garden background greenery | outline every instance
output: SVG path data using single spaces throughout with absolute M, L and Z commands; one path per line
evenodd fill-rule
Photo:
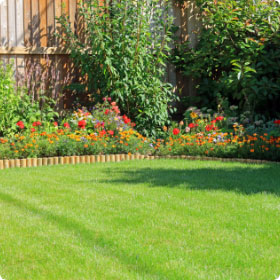
M 111 1 L 109 5 L 101 5 L 99 0 L 80 2 L 79 16 L 83 19 L 84 27 L 82 32 L 78 34 L 72 31 L 69 18 L 65 15 L 57 19 L 61 27 L 60 33 L 55 34 L 64 42 L 77 69 L 83 78 L 79 84 L 75 83 L 67 87 L 78 93 L 78 99 L 70 110 L 59 112 L 55 111 L 55 101 L 48 98 L 47 90 L 40 93 L 39 98 L 33 98 L 25 87 L 16 87 L 11 66 L 2 66 L 0 72 L 0 131 L 1 135 L 0 154 L 1 159 L 60 155 L 114 153 L 120 152 L 164 155 L 168 154 L 175 155 L 179 154 L 279 160 L 280 151 L 279 78 L 280 55 L 279 46 L 279 3 L 275 1 L 197 1 L 201 17 L 201 27 L 198 45 L 191 49 L 189 43 L 177 44 L 173 19 L 170 15 L 171 1 L 163 0 L 160 6 L 157 0 L 137 1 Z M 196 80 L 197 96 L 181 97 L 165 79 L 167 63 L 173 63 L 181 74 Z M 183 113 L 175 112 L 178 106 L 183 109 Z M 26 82 L 33 83 L 28 77 Z
M 179 159 L 142 160 L 88 164 L 42 166 L 34 168 L 6 168 L 22 162 L 37 163 L 43 156 L 45 164 L 54 162 L 52 157 L 61 156 L 63 164 L 82 155 L 126 154 L 121 158 L 140 158 L 130 154 L 163 156 L 174 155 L 252 159 L 280 161 L 279 52 L 280 5 L 277 1 L 229 0 L 197 1 L 202 23 L 197 46 L 191 49 L 189 43 L 180 45 L 176 39 L 173 19 L 169 16 L 171 1 L 145 0 L 110 0 L 111 5 L 101 5 L 99 0 L 80 1 L 79 13 L 85 24 L 82 34 L 73 33 L 67 15 L 57 19 L 63 29 L 58 35 L 70 53 L 74 64 L 81 75 L 81 82 L 66 87 L 65 91 L 74 90 L 78 99 L 69 110 L 56 111 L 56 101 L 47 97 L 49 90 L 41 85 L 43 70 L 28 72 L 25 86 L 16 86 L 12 65 L 0 65 L 0 164 L 6 169 L 0 171 L 0 279 L 103 279 L 257 279 L 261 280 L 276 279 L 280 276 L 279 225 L 279 163 L 260 161 L 254 164 L 236 162 L 202 161 Z M 197 96 L 183 97 L 166 81 L 166 66 L 172 62 L 179 73 L 196 80 Z M 33 92 L 26 90 L 33 84 Z M 6 159 L 30 159 L 11 161 Z

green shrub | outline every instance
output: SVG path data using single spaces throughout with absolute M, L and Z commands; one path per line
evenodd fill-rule
M 36 121 L 43 120 L 52 121 L 55 117 L 59 115 L 54 111 L 51 106 L 54 102 L 50 99 L 46 97 L 42 96 L 41 100 L 37 101 L 33 101 L 28 94 L 26 89 L 22 87 L 17 87 L 15 82 L 14 75 L 13 64 L 9 64 L 5 66 L 0 62 L 0 135 L 10 135 L 18 131 L 19 128 L 17 124 L 20 121 L 24 123 L 32 125 L 32 123 Z M 44 99 L 43 106 L 40 106 L 40 102 Z
M 91 0 L 89 1 L 80 1 L 79 14 L 83 22 L 83 28 L 79 34 L 72 31 L 68 18 L 63 16 L 57 20 L 63 26 L 60 36 L 69 50 L 75 63 L 80 69 L 82 75 L 86 80 L 84 87 L 77 85 L 76 89 L 88 89 L 96 101 L 105 96 L 110 96 L 119 103 L 121 111 L 128 115 L 137 125 L 138 129 L 147 134 L 155 134 L 168 120 L 169 111 L 171 110 L 170 103 L 175 98 L 170 84 L 164 82 L 166 63 L 170 48 L 172 19 L 168 14 L 169 0 L 162 0 L 160 6 L 157 0 L 144 0 L 140 1 L 128 0 L 124 1 L 112 0 L 109 5 L 101 5 L 99 0 Z
M 201 11 L 202 28 L 199 37 L 199 42 L 195 49 L 191 49 L 188 43 L 177 48 L 174 60 L 177 66 L 185 75 L 194 77 L 198 80 L 198 84 L 196 105 L 200 107 L 211 105 L 215 110 L 218 104 L 224 106 L 235 105 L 239 106 L 240 112 L 251 111 L 251 118 L 258 113 L 268 117 L 279 117 L 280 93 L 280 19 L 280 7 L 277 1 L 233 0 L 221 1 L 213 1 L 197 1 Z

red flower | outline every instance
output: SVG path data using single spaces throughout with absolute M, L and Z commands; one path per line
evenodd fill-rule
M 106 109 L 104 113 L 106 115 L 108 115 L 110 111 L 109 109 Z
M 197 124 L 191 123 L 187 126 L 190 128 L 194 128 L 198 126 Z
M 217 121 L 221 121 L 225 118 L 223 116 L 219 116 L 217 117 L 216 118 Z
M 32 133 L 36 131 L 36 129 L 35 128 L 31 128 L 31 131 Z
M 78 122 L 78 126 L 82 129 L 85 129 L 86 125 L 86 121 L 84 120 L 82 120 Z
M 280 125 L 280 120 L 276 120 L 275 119 L 274 124 L 276 124 Z
M 206 125 L 205 130 L 207 131 L 216 130 L 217 128 L 213 125 Z
M 211 121 L 212 125 L 214 123 L 216 123 L 216 119 L 215 119 Z
M 53 123 L 55 127 L 58 127 L 58 123 L 56 122 Z
M 34 126 L 34 127 L 42 125 L 43 124 L 39 121 L 35 122 L 34 121 L 32 125 Z
M 68 122 L 67 122 L 62 125 L 66 128 L 70 128 L 70 126 Z
M 23 122 L 21 121 L 17 122 L 16 124 L 20 129 L 24 129 L 24 127 L 25 127 Z
M 173 135 L 176 135 L 180 133 L 180 129 L 176 128 L 174 128 L 173 131 Z
M 99 132 L 100 137 L 101 136 L 104 136 L 106 134 L 106 130 L 103 130 Z
M 116 106 L 116 102 L 112 102 L 111 105 L 112 106 Z
M 131 122 L 131 120 L 125 115 L 123 115 L 123 120 L 125 124 L 127 124 Z
M 114 131 L 113 130 L 109 130 L 108 133 L 109 134 L 112 136 L 114 135 Z

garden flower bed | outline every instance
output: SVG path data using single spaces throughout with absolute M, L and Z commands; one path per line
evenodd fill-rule
M 30 124 L 20 121 L 16 122 L 18 129 L 17 133 L 0 138 L 0 160 L 13 160 L 31 158 L 51 158 L 75 156 L 91 156 L 124 154 L 129 155 L 160 156 L 171 156 L 178 155 L 191 156 L 246 159 L 280 161 L 280 135 L 267 133 L 250 135 L 245 132 L 243 127 L 236 125 L 228 132 L 224 132 L 223 128 L 224 116 L 217 116 L 213 119 L 201 119 L 194 111 L 190 115 L 191 119 L 188 123 L 183 121 L 168 128 L 164 126 L 160 138 L 154 139 L 144 136 L 137 131 L 133 122 L 125 115 L 121 115 L 117 104 L 109 99 L 105 98 L 104 103 L 96 106 L 91 112 L 84 109 L 77 110 L 66 120 L 58 122 L 45 122 L 38 120 Z M 279 130 L 279 123 L 275 120 L 275 127 Z M 16 166 L 20 165 L 17 160 Z

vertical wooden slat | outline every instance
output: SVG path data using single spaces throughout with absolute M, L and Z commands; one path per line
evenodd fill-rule
M 61 0 L 55 0 L 55 17 L 57 18 L 61 16 L 62 12 L 62 5 Z M 56 21 L 55 22 L 55 29 L 58 33 L 60 29 L 60 24 Z M 59 46 L 60 45 L 60 41 L 59 38 L 56 38 L 56 46 Z
M 32 38 L 31 36 L 32 43 L 32 47 L 39 47 L 40 45 L 40 19 L 39 14 L 40 16 L 39 4 L 39 0 L 31 0 L 31 14 L 32 34 Z M 32 65 L 34 70 L 32 72 L 29 70 L 30 71 L 29 75 L 33 74 L 36 78 L 35 80 L 38 82 L 37 78 L 38 74 L 39 67 L 36 66 L 41 64 L 40 63 L 41 57 L 38 55 L 32 55 L 30 58 L 31 65 Z M 36 89 L 33 89 L 33 98 L 38 99 L 40 94 L 40 90 L 37 90 L 38 86 L 37 85 Z M 31 82 L 31 87 L 35 86 L 35 82 Z
M 55 9 L 54 0 L 48 0 L 47 11 L 47 30 L 48 44 L 49 48 L 50 46 L 54 46 L 54 40 L 55 22 L 55 12 L 54 7 Z
M 40 46 L 40 28 L 39 9 L 39 1 L 37 0 L 31 0 L 31 15 L 32 33 L 32 45 L 33 47 L 38 46 L 36 47 Z
M 40 45 L 43 47 L 47 47 L 48 45 L 48 39 L 47 20 L 47 14 L 48 4 L 48 0 L 40 0 L 39 2 L 40 20 Z M 40 57 L 40 63 L 42 68 L 45 68 L 46 66 L 46 61 L 45 57 L 41 56 Z M 42 85 L 42 87 L 45 87 L 47 85 Z
M 1 32 L 1 46 L 5 47 L 6 46 L 8 45 L 8 16 L 7 18 L 8 11 L 7 0 L 6 0 L 1 3 L 1 22 L 0 26 Z M 2 60 L 5 65 L 7 62 L 7 56 L 2 56 Z
M 16 11 L 15 0 L 9 0 L 8 3 L 8 42 L 9 46 L 15 46 L 17 45 L 16 36 Z
M 23 6 L 23 0 L 16 0 L 16 40 L 17 46 L 21 46 L 20 47 L 24 46 L 24 31 Z M 24 76 L 24 56 L 22 55 L 17 55 L 16 59 L 17 77 L 16 75 L 17 81 L 17 82 L 22 81 Z
M 32 45 L 32 9 L 31 0 L 24 0 L 23 4 L 24 4 L 23 10 L 24 26 L 24 46 L 27 47 L 31 47 Z M 30 69 L 31 59 L 32 61 L 31 56 L 25 55 L 24 57 L 25 73 L 30 72 Z M 31 81 L 28 81 L 28 90 L 30 86 L 29 82 Z
M 7 1 L 9 0 L 4 0 L 6 1 L 2 1 L 0 7 L 1 5 L 1 12 L 0 10 L 1 16 L 0 28 L 1 32 L 1 38 L 0 45 L 4 47 L 7 46 L 8 42 L 8 17 L 7 19 L 8 10 Z M 3 56 L 5 55 L 1 56 L 1 61 L 2 59 L 4 65 L 5 64 L 8 62 L 8 56 Z
M 32 25 L 31 16 L 32 18 L 31 9 L 31 0 L 24 0 L 24 44 L 26 47 L 30 47 L 32 44 L 32 39 L 31 41 L 32 35 L 31 37 L 32 29 Z
M 41 33 L 40 40 L 40 45 L 43 47 L 47 47 L 47 0 L 40 0 L 39 4 L 40 16 L 40 29 Z
M 8 3 L 8 45 L 11 47 L 13 47 L 17 45 L 16 36 L 16 5 L 15 0 L 9 0 Z M 14 65 L 14 69 L 16 72 L 16 56 L 14 55 L 9 55 L 9 63 Z
M 61 0 L 62 2 L 62 7 L 63 13 L 65 13 L 68 17 L 69 15 L 69 0 Z
M 75 26 L 75 22 L 76 12 L 77 5 L 76 1 L 70 1 L 69 4 L 69 16 L 71 24 L 72 31 L 74 31 Z
M 62 56 L 58 55 L 55 55 L 55 61 L 56 75 L 57 79 L 55 85 L 55 90 L 54 97 L 57 101 L 57 106 L 59 110 L 62 110 L 63 108 L 62 88 L 63 70 L 63 63 Z M 61 0 L 55 0 L 55 17 L 60 17 L 62 14 L 62 4 Z M 61 25 L 56 22 L 55 26 L 57 31 L 59 32 L 60 26 Z M 59 38 L 57 38 L 56 43 L 57 47 L 58 46 L 60 45 L 60 41 Z

